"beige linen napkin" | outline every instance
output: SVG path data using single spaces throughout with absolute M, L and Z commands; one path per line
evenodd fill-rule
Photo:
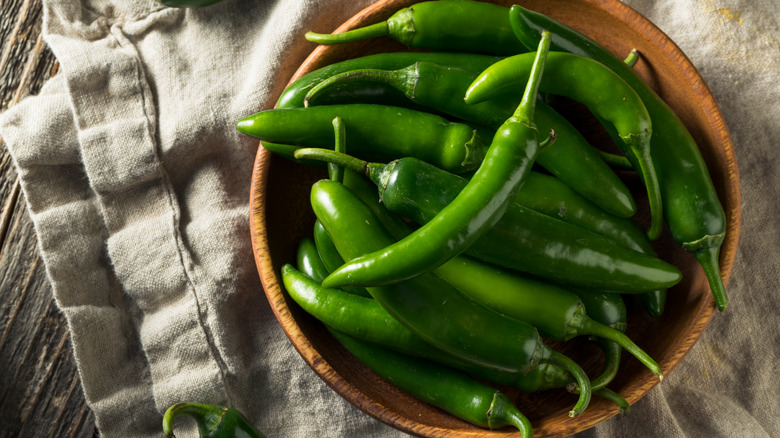
M 15 160 L 57 302 L 66 317 L 85 394 L 103 437 L 160 437 L 162 411 L 178 401 L 198 401 L 233 406 L 243 411 L 270 436 L 361 436 L 398 433 L 359 412 L 324 385 L 295 352 L 270 311 L 255 270 L 248 233 L 249 181 L 258 142 L 235 131 L 235 121 L 269 106 L 313 46 L 301 37 L 308 25 L 331 29 L 369 3 L 325 1 L 227 1 L 201 10 L 168 9 L 153 1 L 51 1 L 44 2 L 44 36 L 61 65 L 61 73 L 47 83 L 39 96 L 27 99 L 2 116 L 2 134 Z
M 268 107 L 313 46 L 301 39 L 307 29 L 330 30 L 372 1 L 300 0 L 228 0 L 201 10 L 167 9 L 150 0 L 45 0 L 44 37 L 61 64 L 61 72 L 46 84 L 39 96 L 28 98 L 0 116 L 0 133 L 11 151 L 38 235 L 39 245 L 58 305 L 66 317 L 86 397 L 104 437 L 159 437 L 161 414 L 172 403 L 193 400 L 231 405 L 241 410 L 270 437 L 404 436 L 356 410 L 325 386 L 296 353 L 274 319 L 257 278 L 248 237 L 249 180 L 257 142 L 236 133 L 234 125 L 239 118 Z M 661 437 L 780 436 L 780 390 L 774 380 L 780 342 L 779 305 L 774 293 L 780 282 L 778 271 L 780 175 L 775 145 L 780 134 L 774 115 L 780 107 L 778 4 L 772 0 L 626 0 L 670 35 L 697 66 L 721 105 L 736 146 L 742 179 L 744 207 L 740 251 L 728 291 L 732 300 L 726 313 L 717 316 L 687 359 L 625 417 L 614 418 L 580 436 L 605 437 L 656 436 Z

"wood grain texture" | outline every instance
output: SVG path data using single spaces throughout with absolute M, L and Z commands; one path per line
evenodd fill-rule
M 308 202 L 309 184 L 323 174 L 279 158 L 260 148 L 256 161 L 252 185 L 253 217 L 251 223 L 255 255 L 264 288 L 280 324 L 309 365 L 339 394 L 369 415 L 406 432 L 421 436 L 487 437 L 514 434 L 511 429 L 492 431 L 476 428 L 417 401 L 383 381 L 349 356 L 315 321 L 296 306 L 291 306 L 278 277 L 280 264 L 293 261 L 292 255 L 299 239 L 311 230 L 312 218 L 310 209 L 296 210 Z M 519 3 L 559 20 L 599 41 L 618 56 L 624 56 L 634 47 L 641 53 L 641 60 L 635 68 L 639 75 L 666 100 L 684 122 L 699 145 L 727 215 L 728 233 L 722 248 L 720 263 L 723 278 L 727 281 L 734 262 L 741 219 L 739 185 L 735 152 L 718 107 L 698 72 L 677 46 L 649 21 L 617 0 L 527 0 Z M 660 319 L 651 319 L 635 305 L 629 305 L 630 323 L 627 334 L 658 361 L 667 375 L 679 364 L 705 329 L 716 311 L 706 279 L 694 258 L 673 241 L 667 230 L 655 246 L 659 255 L 683 271 L 684 281 L 670 290 L 666 314 Z M 618 412 L 613 405 L 595 398 L 584 414 L 572 420 L 565 414 L 573 402 L 572 396 L 562 391 L 551 391 L 536 395 L 526 395 L 509 390 L 519 407 L 534 422 L 534 436 L 555 437 L 568 436 L 614 416 Z M 324 65 L 364 54 L 403 49 L 400 45 L 386 38 L 316 48 L 290 81 Z M 610 386 L 633 404 L 660 382 L 636 361 L 626 356 L 618 376 Z M 334 31 L 340 32 L 383 20 L 399 9 L 411 4 L 413 0 L 385 0 L 363 10 Z M 601 366 L 583 342 L 559 346 L 593 375 Z M 640 181 L 628 179 L 628 183 L 639 204 L 647 204 Z M 647 206 L 640 210 L 640 222 L 648 220 Z M 512 5 L 513 1 L 495 0 L 499 4 Z
M 90 437 L 98 435 L 93 415 L 86 405 L 70 344 L 66 321 L 56 306 L 37 246 L 35 231 L 26 207 L 18 178 L 7 149 L 0 138 L 0 191 L 2 210 L 0 214 L 0 437 Z M 44 82 L 57 72 L 57 63 L 41 38 L 42 13 L 40 0 L 4 0 L 0 8 L 0 111 L 6 110 L 26 96 L 37 93 Z

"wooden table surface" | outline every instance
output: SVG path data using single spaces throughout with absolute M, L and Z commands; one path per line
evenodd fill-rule
M 71 347 L 66 321 L 56 305 L 37 245 L 36 236 L 16 171 L 4 142 L 0 138 L 0 191 L 2 210 L 0 214 L 0 437 L 79 437 L 98 436 L 93 414 L 86 404 Z M 27 95 L 36 94 L 46 80 L 57 73 L 58 63 L 41 38 L 42 14 L 41 0 L 1 0 L 0 5 L 0 111 L 5 111 Z

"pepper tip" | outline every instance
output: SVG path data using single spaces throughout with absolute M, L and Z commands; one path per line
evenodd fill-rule
M 238 121 L 236 124 L 236 129 L 240 132 L 244 134 L 251 135 L 249 133 L 254 123 L 250 117 L 248 117 Z

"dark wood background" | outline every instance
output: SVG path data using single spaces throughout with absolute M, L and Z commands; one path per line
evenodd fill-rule
M 65 318 L 57 308 L 37 245 L 35 232 L 18 179 L 5 143 L 0 138 L 0 191 L 2 210 L 0 214 L 0 437 L 83 437 L 98 436 L 92 412 L 86 405 L 72 351 Z M 57 73 L 58 63 L 41 38 L 42 16 L 41 0 L 0 0 L 0 111 L 5 111 L 27 95 L 36 94 L 46 80 Z

